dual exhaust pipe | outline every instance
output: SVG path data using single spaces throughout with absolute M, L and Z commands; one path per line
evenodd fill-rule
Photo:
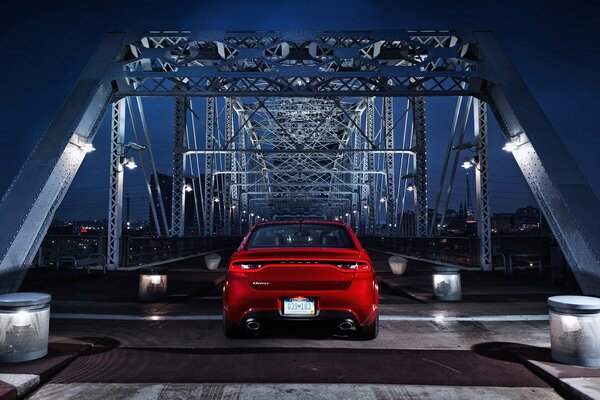
M 347 319 L 342 322 L 339 325 L 340 330 L 344 331 L 353 330 L 356 328 L 355 325 L 354 321 L 350 319 Z
M 246 322 L 246 328 L 251 331 L 257 331 L 260 329 L 260 325 L 256 320 L 252 319 L 248 319 Z
M 357 328 L 353 320 L 349 319 L 346 319 L 339 324 L 339 329 L 343 331 L 353 330 Z M 261 326 L 259 322 L 258 322 L 254 319 L 248 319 L 246 322 L 246 329 L 250 330 L 255 332 L 259 330 Z

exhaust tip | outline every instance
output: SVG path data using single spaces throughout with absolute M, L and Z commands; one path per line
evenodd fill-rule
M 246 328 L 249 330 L 254 331 L 258 331 L 260 328 L 260 324 L 256 321 L 252 319 L 251 319 L 246 322 Z
M 344 331 L 355 329 L 355 325 L 354 321 L 348 319 L 340 323 L 339 328 Z

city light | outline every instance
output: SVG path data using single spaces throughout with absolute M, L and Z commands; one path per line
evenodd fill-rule
M 384 197 L 383 196 L 380 200 L 381 203 L 385 203 L 386 202 L 386 198 Z
M 219 198 L 218 197 L 214 197 L 214 202 L 217 203 L 219 202 Z
M 414 186 L 411 184 L 407 186 L 407 191 L 411 192 L 414 191 Z
M 189 185 L 185 185 L 185 191 L 187 192 L 191 192 L 193 190 L 191 186 Z

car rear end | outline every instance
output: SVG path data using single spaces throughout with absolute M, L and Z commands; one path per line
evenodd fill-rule
M 377 282 L 368 256 L 350 229 L 343 224 L 325 223 L 305 223 L 301 226 L 288 223 L 259 224 L 249 234 L 231 260 L 224 291 L 224 316 L 226 323 L 242 331 L 258 331 L 269 321 L 328 321 L 343 330 L 360 332 L 377 322 L 378 302 Z

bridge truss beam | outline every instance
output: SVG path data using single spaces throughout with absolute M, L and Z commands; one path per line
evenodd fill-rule
M 436 31 L 396 30 L 390 31 L 338 32 L 325 31 L 299 32 L 159 32 L 110 33 L 102 42 L 63 106 L 0 202 L 0 216 L 4 224 L 0 233 L 1 275 L 0 291 L 16 290 L 42 239 L 54 214 L 81 163 L 109 103 L 129 96 L 207 97 L 206 132 L 206 150 L 213 150 L 222 138 L 216 136 L 215 97 L 242 98 L 238 121 L 248 140 L 246 145 L 257 149 L 314 148 L 324 139 L 323 152 L 282 154 L 249 153 L 244 168 L 263 172 L 262 176 L 247 175 L 248 183 L 262 184 L 266 205 L 280 203 L 275 184 L 288 184 L 287 189 L 295 190 L 294 179 L 309 181 L 306 177 L 272 173 L 278 166 L 307 169 L 320 167 L 353 169 L 352 162 L 359 162 L 367 170 L 374 170 L 375 163 L 373 151 L 362 152 L 356 161 L 347 154 L 330 154 L 329 150 L 353 146 L 352 135 L 359 134 L 362 149 L 371 150 L 386 146 L 373 140 L 381 137 L 373 121 L 375 109 L 374 97 L 473 96 L 488 103 L 511 146 L 516 160 L 585 293 L 600 294 L 600 213 L 600 204 L 572 157 L 567 153 L 553 128 L 490 32 L 481 31 L 441 30 Z M 350 204 L 327 210 L 328 216 L 343 211 L 352 216 L 357 198 L 342 192 L 353 192 L 351 180 L 332 174 L 313 177 L 314 184 L 329 184 L 326 196 L 331 204 Z M 205 155 L 205 234 L 213 234 L 215 196 L 231 195 L 231 191 L 215 178 L 217 154 Z M 386 182 L 368 179 L 369 191 L 361 191 L 361 203 L 368 212 L 366 232 L 375 232 L 375 193 L 386 193 Z M 326 129 L 316 129 L 316 137 L 307 134 L 315 120 L 324 121 Z M 306 201 L 282 197 L 290 204 L 298 204 L 302 214 L 309 205 Z M 426 222 L 419 227 L 420 234 L 427 232 Z M 418 207 L 426 206 L 426 197 L 422 196 Z M 241 153 L 233 154 L 238 166 Z M 418 130 L 420 116 L 412 124 Z

